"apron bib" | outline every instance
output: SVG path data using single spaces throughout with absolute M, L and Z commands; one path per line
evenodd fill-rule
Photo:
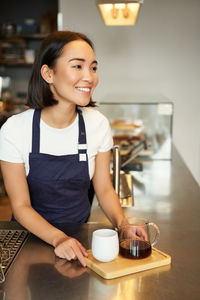
M 90 203 L 88 197 L 88 192 L 90 185 L 90 181 L 88 167 L 88 162 L 85 125 L 81 111 L 77 110 L 78 115 L 79 137 L 77 146 L 78 150 L 78 154 L 56 156 L 47 154 L 40 153 L 40 124 L 41 110 L 35 110 L 33 118 L 32 141 L 32 151 L 29 155 L 29 162 L 30 170 L 27 179 L 29 188 L 32 207 L 43 217 L 49 222 L 53 224 L 60 223 L 82 223 L 87 222 L 90 212 Z

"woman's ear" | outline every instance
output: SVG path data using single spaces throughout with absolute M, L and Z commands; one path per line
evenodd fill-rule
M 41 69 L 40 73 L 41 71 L 41 75 L 44 80 L 48 83 L 50 84 L 53 83 L 53 70 L 49 68 L 45 63 L 44 65 L 42 65 Z

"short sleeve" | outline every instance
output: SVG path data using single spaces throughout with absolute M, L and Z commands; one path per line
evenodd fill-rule
M 20 153 L 20 148 L 19 146 L 20 142 L 19 133 L 16 132 L 16 125 L 13 121 L 12 117 L 10 117 L 2 127 L 0 131 L 0 160 L 9 162 L 18 163 L 23 163 L 22 153 Z
M 100 127 L 101 135 L 101 141 L 100 145 L 99 152 L 106 152 L 112 148 L 113 146 L 113 139 L 110 125 L 108 120 L 107 120 L 104 116 L 103 121 Z

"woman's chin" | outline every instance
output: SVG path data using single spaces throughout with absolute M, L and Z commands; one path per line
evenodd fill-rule
M 77 104 L 79 106 L 83 107 L 88 105 L 90 101 L 90 100 L 89 98 L 86 102 L 86 100 L 82 101 L 77 101 L 76 105 Z

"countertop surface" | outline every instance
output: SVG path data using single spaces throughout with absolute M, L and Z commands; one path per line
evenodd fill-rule
M 127 216 L 140 216 L 145 217 L 154 222 L 159 226 L 161 234 L 160 239 L 156 247 L 171 256 L 172 260 L 171 265 L 165 266 L 110 280 L 105 280 L 88 268 L 82 268 L 78 262 L 71 263 L 55 257 L 52 247 L 30 234 L 26 242 L 18 254 L 7 273 L 5 282 L 0 285 L 0 299 L 5 300 L 51 300 L 78 299 L 85 300 L 90 299 L 117 300 L 121 299 L 128 300 L 157 300 L 200 299 L 200 188 L 176 151 L 173 152 L 173 161 L 155 161 L 147 160 L 143 162 L 143 172 L 132 172 L 134 185 L 134 207 L 123 208 Z M 111 226 L 103 214 L 98 204 L 94 201 L 91 216 L 88 223 L 81 226 L 63 224 L 63 230 L 80 240 L 87 249 L 91 248 L 91 238 L 93 230 Z M 18 224 L 11 222 L 0 222 L 0 228 L 17 228 Z

